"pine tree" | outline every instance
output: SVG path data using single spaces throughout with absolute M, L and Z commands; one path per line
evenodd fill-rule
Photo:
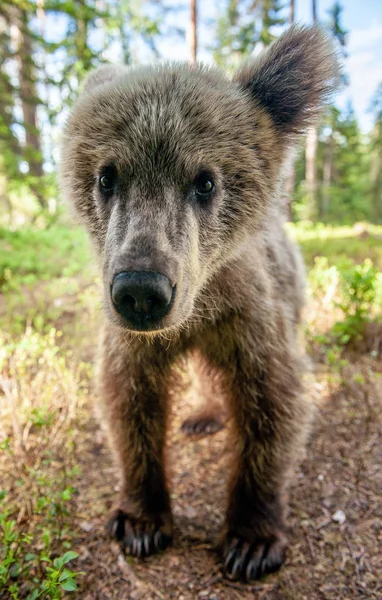
M 1 80 L 4 84 L 0 98 L 0 121 L 3 131 L 2 146 L 8 141 L 8 151 L 4 155 L 2 169 L 12 166 L 17 181 L 26 183 L 42 208 L 46 208 L 47 204 L 45 190 L 42 146 L 38 115 L 38 107 L 43 103 L 38 95 L 36 86 L 37 80 L 34 53 L 35 46 L 34 33 L 31 28 L 30 22 L 35 13 L 36 8 L 33 2 L 14 0 L 5 2 L 1 6 L 0 13 L 2 24 L 2 36 L 4 43 L 1 48 Z M 22 131 L 22 137 L 17 137 L 15 133 L 16 126 Z M 16 113 L 17 102 L 21 108 L 21 115 L 17 118 Z M 12 160 L 9 150 L 15 152 Z M 6 180 L 9 180 L 8 171 L 5 171 Z
M 335 140 L 333 155 L 333 181 L 331 186 L 332 204 L 327 214 L 342 221 L 369 219 L 371 215 L 370 211 L 367 150 L 362 138 L 352 105 L 349 103 L 346 111 L 341 115 L 337 113 L 337 118 L 335 122 L 334 132 Z
M 333 137 L 335 130 L 335 123 L 334 119 L 336 112 L 332 106 L 329 110 L 329 120 L 328 125 L 330 132 L 327 138 L 326 146 L 324 154 L 324 162 L 321 199 L 319 206 L 319 217 L 323 220 L 328 211 L 330 199 L 329 194 L 333 169 L 333 162 L 334 142 Z M 342 54 L 344 58 L 347 56 L 346 50 L 347 32 L 343 27 L 341 21 L 342 17 L 343 7 L 337 0 L 328 11 L 330 19 L 329 26 L 334 36 L 337 40 L 342 50 Z M 348 82 L 347 74 L 343 71 L 341 75 L 342 84 L 346 85 Z
M 335 106 L 331 107 L 318 131 L 318 144 L 316 158 L 317 179 L 324 182 L 317 192 L 317 199 L 320 210 L 320 219 L 325 222 L 349 223 L 359 220 L 370 219 L 371 215 L 369 172 L 369 147 L 360 130 L 352 107 L 349 102 L 347 109 L 342 112 Z M 298 182 L 297 195 L 300 201 L 295 207 L 300 218 L 307 218 L 306 197 L 304 193 L 304 156 L 301 156 L 296 165 L 296 177 Z M 327 155 L 329 150 L 332 158 L 328 162 Z M 330 178 L 325 170 L 330 166 Z
M 0 196 L 10 212 L 11 207 L 10 194 L 17 189 L 31 192 L 44 210 L 48 204 L 48 197 L 57 195 L 54 189 L 52 176 L 45 172 L 47 167 L 52 171 L 55 157 L 51 141 L 56 135 L 56 122 L 77 95 L 82 80 L 88 71 L 106 60 L 106 49 L 113 44 L 120 48 L 123 59 L 129 63 L 142 44 L 155 53 L 155 39 L 159 32 L 158 20 L 147 14 L 151 12 L 160 15 L 162 4 L 156 0 L 146 2 L 144 7 L 132 0 L 72 0 L 46 0 L 41 4 L 31 0 L 3 0 L 0 5 Z M 64 35 L 52 41 L 48 39 L 45 22 L 53 17 L 65 28 Z

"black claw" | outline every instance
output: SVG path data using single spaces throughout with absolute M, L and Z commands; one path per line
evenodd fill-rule
M 265 550 L 263 545 L 258 545 L 260 546 L 255 546 L 254 550 L 253 550 L 251 558 L 249 562 L 252 566 L 251 573 L 251 579 L 255 579 L 259 577 L 263 574 L 261 567 L 263 561 L 264 551 Z
M 252 562 L 250 561 L 247 566 L 245 574 L 246 581 L 250 581 L 251 580 L 256 579 L 257 572 Z
M 116 511 L 114 515 L 109 521 L 107 525 L 107 530 L 108 534 L 119 542 L 124 552 L 138 557 L 145 557 L 156 551 L 164 549 L 171 541 L 171 536 L 165 535 L 159 530 L 155 531 L 154 525 L 147 522 L 141 522 L 131 519 L 122 511 Z
M 150 554 L 150 538 L 148 534 L 146 533 L 143 538 L 143 544 L 146 556 Z
M 261 562 L 259 566 L 259 576 L 261 576 L 267 573 L 271 572 L 268 567 L 268 560 L 266 556 Z
M 247 561 L 250 556 L 250 547 L 246 542 L 241 549 L 238 557 L 236 560 L 232 570 L 232 574 L 237 577 L 245 578 L 246 567 Z
M 240 578 L 246 581 L 257 579 L 264 575 L 278 570 L 284 561 L 286 544 L 284 540 L 276 540 L 275 538 L 267 543 L 263 541 L 250 545 L 242 539 L 234 537 L 228 539 L 223 552 L 223 556 L 225 556 L 224 565 L 225 572 L 235 578 Z
M 240 576 L 244 560 L 243 556 L 239 554 L 236 558 L 231 570 L 231 573 L 233 577 L 239 578 Z
M 125 537 L 125 518 L 124 514 L 119 510 L 110 520 L 107 526 L 107 531 L 110 536 L 113 537 L 119 541 L 122 541 Z
M 109 536 L 118 539 L 118 530 L 119 524 L 118 519 L 114 518 L 112 518 L 107 525 L 107 531 Z
M 233 547 L 230 551 L 225 561 L 225 569 L 229 572 L 231 572 L 232 568 L 232 563 L 235 559 L 237 549 L 236 546 L 233 546 Z

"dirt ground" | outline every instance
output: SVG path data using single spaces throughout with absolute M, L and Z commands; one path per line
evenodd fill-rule
M 73 439 L 71 460 L 80 466 L 81 474 L 74 483 L 78 491 L 70 501 L 69 520 L 74 536 L 70 546 L 80 555 L 70 568 L 85 573 L 78 578 L 79 589 L 68 596 L 85 600 L 189 600 L 198 599 L 221 600 L 348 600 L 360 598 L 382 599 L 382 379 L 382 331 L 373 331 L 373 340 L 346 355 L 342 365 L 329 368 L 319 345 L 311 347 L 313 370 L 306 376 L 308 393 L 317 408 L 315 426 L 290 491 L 290 546 L 286 562 L 281 571 L 251 585 L 224 578 L 215 550 L 215 543 L 223 522 L 230 447 L 229 423 L 223 431 L 212 436 L 196 439 L 186 438 L 180 429 L 181 422 L 193 413 L 202 402 L 192 384 L 184 398 L 174 398 L 173 415 L 168 444 L 175 529 L 174 545 L 161 554 L 142 560 L 122 556 L 117 544 L 106 538 L 105 523 L 117 495 L 118 477 L 107 442 L 94 416 L 94 396 L 92 391 L 82 407 L 81 426 L 75 415 L 71 428 Z M 75 337 L 77 307 L 61 317 L 71 326 L 63 338 L 63 344 L 77 345 L 78 359 L 94 362 L 95 342 L 87 340 L 86 332 L 98 330 L 94 322 L 80 323 L 80 336 Z M 0 483 L 17 497 L 17 477 L 4 454 L 6 480 Z M 32 427 L 29 433 L 30 448 L 37 454 L 42 443 L 41 433 Z M 55 441 L 55 461 L 67 461 L 66 451 Z M 71 393 L 70 380 L 63 398 Z M 39 516 L 32 512 L 30 518 L 38 522 Z M 19 510 L 18 523 L 24 522 Z M 48 433 L 47 448 L 52 444 Z M 9 423 L 5 429 L 13 431 Z
M 80 458 L 84 475 L 79 485 L 80 491 L 77 516 L 79 567 L 87 573 L 77 597 L 87 600 L 148 599 L 205 599 L 330 600 L 361 598 L 382 598 L 382 484 L 381 413 L 382 387 L 371 383 L 371 369 L 381 371 L 382 364 L 363 356 L 354 358 L 344 370 L 344 383 L 340 385 L 325 382 L 320 376 L 320 365 L 316 364 L 316 375 L 310 377 L 309 389 L 317 408 L 316 424 L 309 445 L 291 489 L 289 522 L 291 543 L 286 564 L 280 572 L 252 585 L 224 579 L 213 545 L 222 525 L 225 497 L 225 486 L 230 449 L 229 427 L 213 436 L 192 440 L 185 438 L 180 429 L 181 421 L 191 414 L 200 400 L 194 397 L 191 389 L 187 397 L 175 403 L 169 446 L 172 475 L 172 495 L 176 529 L 173 547 L 159 555 L 140 561 L 122 556 L 116 544 L 105 539 L 104 523 L 117 489 L 117 476 L 104 438 L 95 421 L 91 418 L 83 443 Z M 353 381 L 355 372 L 362 373 L 359 384 Z

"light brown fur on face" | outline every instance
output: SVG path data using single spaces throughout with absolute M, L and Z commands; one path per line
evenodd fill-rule
M 183 356 L 196 353 L 204 362 L 204 375 L 218 380 L 226 406 L 226 418 L 232 418 L 237 454 L 232 470 L 225 526 L 219 546 L 226 573 L 249 580 L 281 567 L 286 549 L 285 500 L 288 481 L 303 446 L 310 420 L 310 406 L 301 393 L 303 363 L 297 349 L 296 330 L 303 303 L 304 271 L 299 253 L 283 231 L 283 208 L 279 193 L 283 166 L 296 137 L 314 120 L 336 81 L 337 64 L 331 43 L 319 28 L 294 27 L 258 58 L 250 61 L 231 80 L 217 70 L 178 64 L 135 69 L 104 66 L 90 75 L 66 126 L 62 148 L 61 178 L 63 193 L 75 207 L 92 240 L 103 270 L 105 321 L 102 337 L 99 379 L 104 417 L 121 471 L 122 482 L 120 499 L 109 523 L 109 530 L 129 553 L 142 557 L 165 547 L 171 541 L 172 521 L 170 500 L 165 473 L 164 448 L 170 392 L 176 386 L 174 366 Z M 116 298 L 117 285 L 131 285 L 131 275 L 153 277 L 156 292 L 143 298 L 144 308 L 138 308 L 136 292 Z M 218 430 L 222 425 L 215 403 L 184 425 L 187 434 Z M 213 192 L 200 194 L 200 182 L 213 182 Z M 164 309 L 151 306 L 165 297 Z

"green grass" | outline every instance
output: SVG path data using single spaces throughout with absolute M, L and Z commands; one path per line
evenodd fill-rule
M 15 335 L 22 335 L 27 326 L 32 326 L 35 330 L 48 333 L 51 327 L 63 328 L 69 320 L 72 326 L 81 327 L 81 321 L 76 324 L 72 317 L 75 312 L 81 310 L 81 303 L 90 309 L 90 304 L 97 306 L 95 283 L 97 276 L 95 265 L 87 236 L 82 229 L 68 226 L 64 224 L 55 224 L 46 229 L 31 228 L 13 231 L 0 228 L 0 327 Z
M 86 234 L 80 229 L 59 224 L 46 229 L 27 229 L 12 231 L 0 228 L 0 291 L 6 292 L 11 287 L 16 287 L 22 284 L 30 285 L 40 281 L 50 281 L 55 278 L 62 277 L 70 277 L 86 270 L 92 263 L 91 254 Z
M 365 224 L 365 234 L 360 235 L 354 227 L 342 226 L 333 227 L 331 226 L 302 224 L 287 225 L 293 236 L 300 244 L 308 269 L 314 266 L 316 257 L 323 256 L 327 257 L 329 266 L 334 265 L 340 267 L 352 262 L 358 264 L 369 258 L 378 270 L 382 272 L 382 226 L 378 226 Z

